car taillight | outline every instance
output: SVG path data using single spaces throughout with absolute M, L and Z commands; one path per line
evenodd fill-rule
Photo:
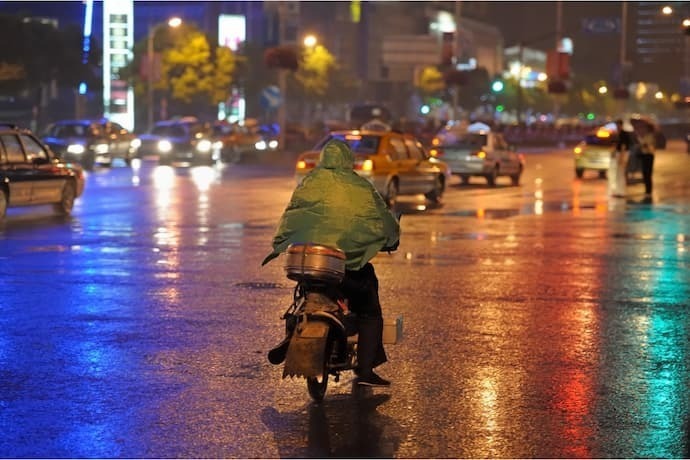
M 364 171 L 368 172 L 373 171 L 374 167 L 374 162 L 370 159 L 366 159 L 362 161 L 356 161 L 354 165 L 354 170 Z
M 306 169 L 307 164 L 306 163 L 304 160 L 299 160 L 297 163 L 297 169 Z
M 429 150 L 429 155 L 434 158 L 438 158 L 442 156 L 443 155 L 443 151 L 439 148 L 433 148 Z

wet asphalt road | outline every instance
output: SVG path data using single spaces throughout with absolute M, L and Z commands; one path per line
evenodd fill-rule
M 689 457 L 690 323 L 690 158 L 677 142 L 656 156 L 654 202 L 642 202 L 642 184 L 631 185 L 628 200 L 608 200 L 605 181 L 592 176 L 575 180 L 569 151 L 530 153 L 521 186 L 512 188 L 504 178 L 495 189 L 476 179 L 469 186 L 451 185 L 441 206 L 430 207 L 418 198 L 404 200 L 400 251 L 375 258 L 385 316 L 403 316 L 405 340 L 387 348 L 390 360 L 379 372 L 394 381 L 392 389 L 353 393 L 350 374 L 330 385 L 323 405 L 311 404 L 303 380 L 281 380 L 282 369 L 269 364 L 264 354 L 281 336 L 280 316 L 291 300 L 293 283 L 284 278 L 280 261 L 261 268 L 275 225 L 295 185 L 285 162 L 243 164 L 217 168 L 168 168 L 146 161 L 136 169 L 97 170 L 88 176 L 86 191 L 69 219 L 54 218 L 49 208 L 10 209 L 0 237 L 0 457 L 398 457 L 492 457 Z

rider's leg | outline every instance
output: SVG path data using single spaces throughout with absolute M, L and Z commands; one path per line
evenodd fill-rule
M 368 262 L 363 268 L 357 271 L 347 271 L 343 286 L 343 290 L 349 299 L 352 310 L 358 315 L 358 367 L 356 371 L 359 377 L 358 384 L 382 386 L 391 384 L 374 373 L 372 369 L 387 360 L 382 340 L 383 321 L 378 292 L 378 280 L 372 265 Z

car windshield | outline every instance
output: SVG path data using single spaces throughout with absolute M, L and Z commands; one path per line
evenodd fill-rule
M 596 133 L 592 133 L 585 137 L 585 142 L 587 145 L 600 146 L 611 146 L 615 144 L 617 140 L 617 136 L 615 133 L 611 133 L 609 136 L 605 137 Z
M 182 125 L 158 125 L 153 127 L 151 134 L 159 136 L 168 137 L 184 137 L 186 133 Z
M 443 145 L 451 145 L 465 147 L 481 147 L 487 145 L 487 134 L 471 133 L 464 133 L 460 134 L 454 133 L 448 133 L 443 140 Z
M 228 135 L 233 133 L 233 129 L 231 125 L 218 124 L 213 126 L 213 131 L 215 135 Z
M 332 139 L 338 139 L 347 143 L 355 154 L 375 154 L 378 150 L 379 145 L 381 140 L 381 136 L 338 133 L 339 134 L 331 134 L 321 141 L 315 148 L 315 150 L 321 150 L 328 141 Z
M 49 136 L 59 138 L 79 137 L 96 136 L 99 134 L 97 129 L 94 126 L 82 124 L 59 124 L 51 127 L 48 133 Z

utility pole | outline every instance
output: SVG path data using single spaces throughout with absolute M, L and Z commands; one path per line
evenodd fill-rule
M 457 64 L 459 60 L 462 49 L 460 34 L 460 27 L 462 4 L 461 0 L 455 0 L 455 7 L 454 15 L 455 25 L 455 35 L 453 45 L 453 57 L 451 61 L 453 66 L 453 71 L 457 70 Z M 454 86 L 452 94 L 453 98 L 453 115 L 452 119 L 457 120 L 459 119 L 459 110 L 458 106 L 459 102 L 459 96 L 460 86 L 456 84 Z
M 277 110 L 277 115 L 279 128 L 278 149 L 285 150 L 286 134 L 286 108 L 287 100 L 286 95 L 287 83 L 286 76 L 287 70 L 282 68 L 278 68 L 278 84 L 280 92 L 281 102 Z M 277 9 L 278 21 L 278 46 L 284 46 L 285 22 L 286 18 L 285 9 L 285 4 L 283 1 L 279 1 Z
M 519 44 L 519 53 L 518 51 L 519 66 L 517 82 L 517 119 L 518 125 L 522 122 L 523 98 L 522 77 L 524 65 L 524 42 L 520 41 Z
M 563 15 L 563 7 L 562 0 L 558 0 L 556 3 L 556 40 L 555 49 L 558 54 L 560 48 L 562 39 L 563 31 L 562 19 Z M 557 120 L 560 113 L 560 103 L 559 99 L 560 95 L 554 93 L 554 108 L 553 110 L 554 122 Z
M 154 68 L 154 40 L 155 28 L 149 23 L 148 27 L 147 40 L 147 95 L 147 129 L 150 131 L 153 126 L 154 120 L 154 107 L 153 84 L 154 76 L 153 78 Z
M 626 71 L 626 63 L 627 55 L 626 57 L 627 25 L 627 10 L 628 6 L 627 1 L 623 1 L 621 8 L 621 27 L 620 50 L 620 87 L 624 89 L 626 81 L 625 75 Z M 618 110 L 621 117 L 625 113 L 627 98 L 620 98 Z

